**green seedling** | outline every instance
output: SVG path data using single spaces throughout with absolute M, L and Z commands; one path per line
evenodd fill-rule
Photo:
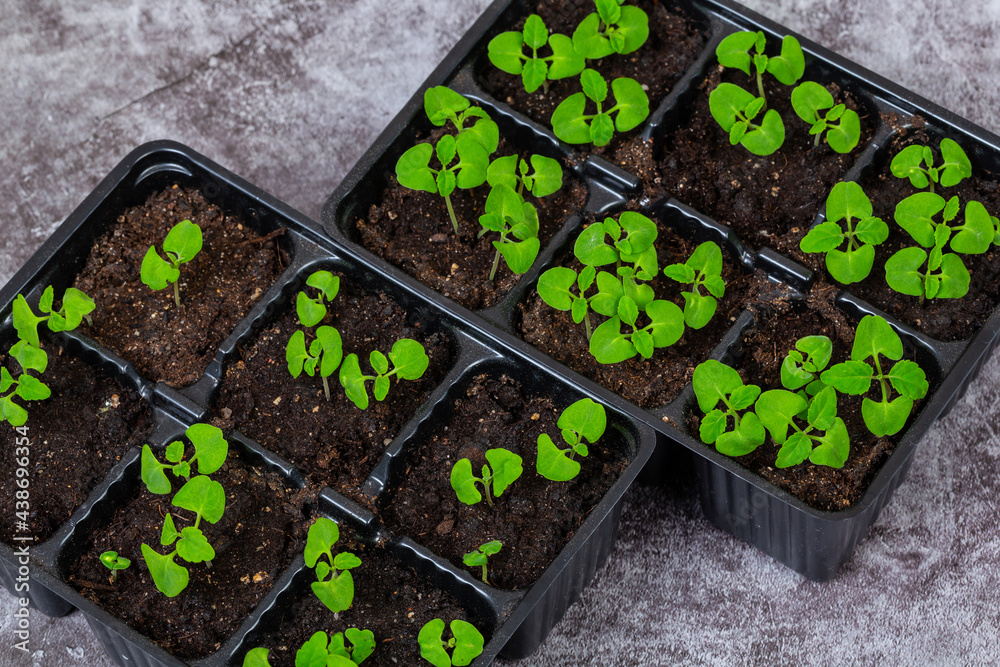
M 439 139 L 436 145 L 421 143 L 408 149 L 397 161 L 396 170 L 398 182 L 405 187 L 439 194 L 444 198 L 454 230 L 458 235 L 458 223 L 450 197 L 456 188 L 469 189 L 485 183 L 491 154 L 496 151 L 499 140 L 498 127 L 481 108 L 471 106 L 465 97 L 445 87 L 437 86 L 425 91 L 424 107 L 428 117 L 434 125 L 441 126 L 450 121 L 456 127 L 457 135 L 446 134 Z M 439 170 L 430 166 L 432 157 L 438 158 Z M 476 118 L 475 125 L 465 128 L 465 121 Z
M 585 58 L 574 49 L 572 40 L 567 35 L 557 34 L 550 34 L 542 19 L 537 14 L 532 14 L 526 20 L 522 32 L 511 31 L 502 33 L 491 40 L 488 45 L 488 56 L 492 64 L 502 71 L 515 75 L 520 75 L 526 92 L 532 93 L 542 86 L 547 94 L 549 81 L 578 75 L 585 68 Z M 539 56 L 539 52 L 547 43 L 553 55 L 545 57 Z M 531 51 L 530 56 L 524 53 L 525 46 Z
M 658 270 L 654 244 L 657 234 L 656 224 L 645 216 L 632 212 L 623 212 L 617 221 L 610 217 L 599 223 L 590 224 L 578 237 L 574 245 L 574 255 L 585 267 L 579 272 L 563 267 L 556 267 L 548 270 L 540 276 L 537 288 L 539 295 L 548 305 L 559 310 L 571 312 L 575 323 L 585 322 L 588 341 L 592 338 L 590 310 L 610 318 L 614 316 L 627 285 L 631 299 L 646 303 L 653 301 L 652 288 L 635 282 L 652 280 Z M 615 264 L 616 274 L 599 271 L 595 268 Z M 590 296 L 585 293 L 596 284 L 598 292 Z M 624 279 L 616 275 L 619 269 L 624 269 L 627 275 Z M 572 290 L 574 283 L 579 291 L 575 295 Z
M 320 601 L 334 613 L 339 613 L 349 608 L 353 602 L 354 592 L 354 581 L 350 570 L 361 565 L 361 561 L 355 554 L 344 552 L 333 556 L 332 549 L 339 539 L 339 528 L 335 522 L 325 517 L 320 517 L 309 527 L 304 554 L 305 565 L 315 569 L 317 580 L 311 584 L 311 589 Z
M 328 637 L 327 633 L 320 631 L 313 634 L 296 653 L 295 663 L 296 667 L 353 667 L 360 664 L 373 653 L 376 645 L 373 631 L 350 628 L 343 633 L 337 633 Z M 268 658 L 269 649 L 264 648 L 254 648 L 244 658 L 243 667 L 271 667 Z M 350 642 L 352 648 L 348 649 L 346 642 Z
M 554 481 L 568 481 L 576 477 L 581 469 L 581 463 L 574 459 L 576 455 L 586 457 L 589 451 L 586 443 L 594 444 L 603 435 L 607 425 L 605 407 L 586 397 L 567 407 L 560 416 L 557 425 L 560 429 L 563 440 L 570 448 L 562 449 L 556 446 L 548 434 L 539 434 L 537 441 L 538 451 L 536 465 L 537 472 L 547 479 Z
M 185 434 L 195 447 L 195 454 L 190 460 L 184 461 L 184 444 L 177 440 L 168 445 L 165 454 L 168 464 L 159 462 L 147 444 L 143 446 L 141 461 L 141 479 L 151 493 L 162 495 L 169 493 L 172 487 L 164 471 L 169 469 L 175 476 L 188 479 L 171 500 L 174 506 L 195 513 L 194 525 L 177 529 L 171 514 L 165 515 L 160 538 L 161 547 L 174 545 L 174 550 L 164 555 L 145 544 L 141 545 L 142 555 L 156 587 L 168 597 L 175 597 L 186 588 L 189 582 L 189 570 L 174 561 L 176 556 L 189 563 L 210 562 L 215 558 L 215 551 L 199 527 L 202 519 L 214 524 L 222 518 L 225 508 L 225 491 L 220 483 L 207 477 L 222 466 L 228 453 L 228 444 L 219 428 L 206 424 L 197 424 L 188 428 Z M 192 465 L 196 461 L 199 474 L 192 477 Z
M 852 182 L 839 182 L 832 188 L 826 203 L 826 221 L 809 231 L 800 243 L 800 250 L 810 253 L 824 252 L 827 269 L 832 277 L 840 283 L 849 284 L 861 281 L 869 275 L 873 267 L 875 256 L 874 246 L 883 243 L 888 237 L 888 226 L 879 218 L 872 216 L 872 205 L 859 184 Z
M 644 312 L 649 323 L 642 326 L 639 319 L 640 310 L 636 302 L 626 294 L 619 302 L 617 314 L 597 327 L 594 331 L 590 341 L 589 350 L 598 362 L 604 364 L 618 363 L 639 355 L 646 359 L 651 358 L 655 349 L 670 346 L 677 342 L 684 333 L 684 313 L 675 303 L 664 300 L 655 300 L 645 305 Z M 627 332 L 623 330 L 623 325 L 627 325 L 632 330 Z
M 558 160 L 540 155 L 532 154 L 529 159 L 531 164 L 515 155 L 500 157 L 491 162 L 487 171 L 487 181 L 492 188 L 502 184 L 514 189 L 522 197 L 525 189 L 534 196 L 540 198 L 553 194 L 561 188 L 563 183 L 563 170 Z
M 481 567 L 481 576 L 483 583 L 489 584 L 487 577 L 487 567 L 488 557 L 499 552 L 502 546 L 501 541 L 493 540 L 480 545 L 477 549 L 464 555 L 463 562 L 467 567 Z
M 880 398 L 876 401 L 865 395 L 862 406 L 862 415 L 868 429 L 878 437 L 896 434 L 903 428 L 916 400 L 925 397 L 929 387 L 924 371 L 915 361 L 902 360 L 903 348 L 900 338 L 883 318 L 870 315 L 863 318 L 857 328 L 850 360 L 833 366 L 821 374 L 822 382 L 840 392 L 853 395 L 868 394 L 874 381 L 878 385 Z M 890 360 L 896 362 L 889 367 Z M 893 399 L 893 389 L 896 395 Z
M 810 134 L 815 136 L 814 146 L 818 146 L 824 132 L 828 144 L 836 153 L 848 153 L 856 147 L 860 139 L 860 119 L 857 112 L 846 108 L 845 104 L 835 104 L 834 99 L 827 89 L 818 83 L 806 81 L 796 87 L 791 94 L 791 104 L 796 114 L 803 120 L 811 125 Z M 826 109 L 826 114 L 820 113 Z
M 7 421 L 13 428 L 23 427 L 28 417 L 27 410 L 16 402 L 17 398 L 24 400 L 45 400 L 51 396 L 51 391 L 42 381 L 30 374 L 30 372 L 44 373 L 47 367 L 48 355 L 40 348 L 32 345 L 24 340 L 20 340 L 10 348 L 9 353 L 21 366 L 22 373 L 15 379 L 6 367 L 0 367 L 0 421 Z
M 716 50 L 719 63 L 725 67 L 739 69 L 749 76 L 755 76 L 758 90 L 757 96 L 733 84 L 722 82 L 710 93 L 709 104 L 712 115 L 729 136 L 731 145 L 739 143 L 753 154 L 764 156 L 772 154 L 782 145 L 785 135 L 784 123 L 776 111 L 767 108 L 762 76 L 766 71 L 783 85 L 794 85 L 804 73 L 805 63 L 800 45 L 796 38 L 789 36 L 783 37 L 780 55 L 770 57 L 764 54 L 766 40 L 762 32 L 743 31 L 728 36 L 722 40 Z M 762 112 L 760 123 L 753 122 Z
M 418 633 L 418 641 L 421 657 L 436 667 L 461 667 L 469 664 L 482 653 L 484 642 L 482 634 L 471 624 L 460 619 L 451 620 L 450 626 L 452 637 L 445 641 L 443 637 L 445 622 L 441 619 L 433 619 L 424 625 Z
M 99 558 L 100 562 L 111 571 L 111 575 L 110 579 L 112 584 L 116 583 L 118 571 L 127 569 L 131 564 L 131 560 L 120 556 L 113 549 L 102 553 Z
M 595 69 L 584 69 L 579 80 L 584 91 L 571 95 L 560 103 L 553 113 L 551 120 L 553 131 L 559 139 L 571 144 L 592 143 L 596 146 L 603 146 L 609 143 L 615 131 L 626 132 L 636 127 L 646 119 L 649 113 L 649 101 L 646 93 L 638 82 L 631 78 L 623 77 L 612 80 L 611 87 L 615 101 L 614 106 L 604 109 L 608 96 L 608 83 Z M 596 113 L 586 114 L 587 99 L 596 103 Z
M 766 110 L 759 124 L 754 122 L 758 115 L 764 110 L 765 102 L 763 97 L 756 97 L 738 86 L 723 81 L 710 94 L 709 99 L 710 111 L 723 130 L 729 134 L 730 143 L 734 145 L 738 143 L 755 155 L 764 156 L 774 153 L 783 143 L 785 136 L 784 124 L 778 112 L 773 109 Z
M 313 327 L 320 323 L 328 313 L 327 304 L 333 301 L 339 292 L 340 278 L 328 271 L 320 270 L 311 274 L 306 281 L 307 286 L 315 288 L 318 292 L 317 297 L 310 297 L 306 291 L 300 291 L 297 296 L 296 305 L 297 315 L 301 324 L 306 327 Z
M 485 213 L 478 218 L 482 229 L 480 236 L 488 232 L 500 233 L 500 239 L 492 242 L 496 252 L 489 277 L 493 281 L 501 256 L 514 274 L 523 274 L 532 266 L 540 248 L 538 234 L 539 224 L 537 211 L 531 203 L 525 202 L 515 190 L 504 184 L 498 184 L 492 188 L 485 204 Z
M 931 191 L 910 195 L 895 207 L 895 220 L 921 247 L 904 248 L 888 259 L 885 265 L 887 283 L 894 290 L 904 294 L 925 298 L 960 298 L 968 292 L 970 275 L 959 254 L 981 254 L 988 250 L 996 234 L 995 223 L 981 203 L 972 200 L 966 205 L 963 225 L 954 227 L 949 225 L 958 215 L 960 204 L 957 196 L 947 200 Z M 934 219 L 939 213 L 941 217 L 940 223 Z M 943 252 L 948 247 L 955 252 Z
M 575 51 L 584 58 L 591 60 L 601 59 L 613 53 L 626 54 L 636 51 L 645 43 L 649 35 L 648 16 L 642 9 L 629 5 L 623 5 L 624 0 L 594 0 L 597 11 L 588 15 L 578 26 L 574 32 L 572 42 Z
M 493 495 L 499 498 L 509 486 L 521 476 L 523 469 L 521 456 L 502 448 L 496 448 L 485 451 L 485 457 L 488 463 L 483 465 L 481 479 L 473 475 L 471 461 L 466 458 L 459 459 L 453 467 L 450 477 L 451 485 L 462 503 L 472 505 L 481 501 L 483 496 L 476 487 L 477 483 L 482 485 L 487 503 L 491 507 L 495 506 L 490 491 L 492 485 Z
M 782 390 L 769 390 L 759 396 L 754 410 L 776 444 L 781 446 L 774 465 L 779 468 L 785 468 L 802 463 L 808 458 L 812 463 L 837 468 L 842 468 L 849 454 L 849 437 L 843 420 L 837 416 L 837 394 L 833 387 L 826 387 L 818 392 L 811 400 L 790 391 Z M 797 423 L 803 414 L 807 424 L 803 427 Z
M 398 380 L 419 380 L 429 365 L 429 359 L 422 345 L 415 340 L 403 338 L 395 342 L 388 357 L 376 349 L 369 354 L 369 363 L 377 375 L 369 376 L 361 373 L 358 355 L 352 353 L 345 359 L 340 371 L 339 380 L 349 398 L 360 409 L 366 409 L 370 403 L 365 383 L 370 380 L 374 381 L 372 393 L 378 402 L 384 400 L 390 388 L 390 378 L 395 375 Z M 388 367 L 391 360 L 392 370 Z
M 19 338 L 37 348 L 41 347 L 37 327 L 42 322 L 47 322 L 48 328 L 53 332 L 71 331 L 77 328 L 84 319 L 91 323 L 89 315 L 95 308 L 95 302 L 82 291 L 74 288 L 67 288 L 63 296 L 61 309 L 54 309 L 54 290 L 52 286 L 47 286 L 39 301 L 39 309 L 44 315 L 36 316 L 23 295 L 17 295 L 12 305 L 13 324 Z
M 768 57 L 764 54 L 766 42 L 763 32 L 742 31 L 729 35 L 720 42 L 716 50 L 718 61 L 724 67 L 739 69 L 748 76 L 755 76 L 760 100 L 765 100 L 762 109 L 766 109 L 766 97 L 764 90 L 762 77 L 764 72 L 771 74 L 775 79 L 784 85 L 792 86 L 804 75 L 805 61 L 800 44 L 795 37 L 789 35 L 782 38 L 780 55 Z M 751 74 L 751 66 L 755 72 Z
M 716 243 L 709 241 L 699 245 L 686 262 L 671 265 L 664 267 L 664 274 L 678 282 L 692 285 L 692 291 L 682 293 L 684 300 L 684 321 L 687 326 L 694 329 L 700 329 L 707 325 L 717 310 L 717 299 L 723 298 L 725 290 L 725 283 L 721 276 L 722 266 L 722 251 Z M 703 287 L 708 293 L 703 295 L 699 290 Z
M 795 349 L 789 351 L 782 363 L 780 374 L 782 385 L 790 391 L 805 390 L 799 393 L 805 397 L 816 396 L 825 386 L 820 378 L 820 374 L 827 368 L 832 356 L 833 347 L 832 342 L 828 337 L 820 335 L 801 337 L 795 344 Z
M 331 401 L 331 395 L 328 378 L 337 370 L 343 358 L 342 339 L 338 330 L 330 326 L 321 326 L 315 332 L 315 338 L 306 346 L 305 332 L 298 330 L 293 333 L 286 348 L 286 360 L 290 374 L 296 379 L 304 371 L 312 378 L 318 371 L 322 379 L 326 401 Z
M 952 187 L 971 175 L 971 163 L 962 148 L 953 140 L 944 137 L 939 146 L 942 163 L 934 167 L 934 154 L 930 146 L 912 145 L 901 150 L 890 162 L 890 172 L 898 178 L 908 178 L 913 186 L 919 189 L 929 188 L 929 193 L 934 193 L 936 183 L 946 187 Z
M 702 441 L 708 444 L 714 444 L 718 452 L 731 456 L 742 456 L 753 451 L 765 441 L 765 429 L 757 415 L 750 410 L 762 392 L 757 385 L 745 385 L 737 371 L 715 360 L 710 359 L 697 366 L 692 377 L 693 388 L 700 408 L 706 415 L 701 422 L 699 434 Z M 722 409 L 717 407 L 720 402 L 724 405 Z
M 195 258 L 202 248 L 203 243 L 202 232 L 199 226 L 189 220 L 183 220 L 169 231 L 163 242 L 163 249 L 167 259 L 163 259 L 156 250 L 155 245 L 149 248 L 141 264 L 140 275 L 142 282 L 155 291 L 162 290 L 172 283 L 175 303 L 180 308 L 180 297 L 178 284 L 180 273 L 179 267 Z

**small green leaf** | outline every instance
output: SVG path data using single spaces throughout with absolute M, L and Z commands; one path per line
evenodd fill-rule
M 577 279 L 577 274 L 573 270 L 562 267 L 555 267 L 544 272 L 539 278 L 537 289 L 539 295 L 549 306 L 562 311 L 570 310 L 573 305 L 574 297 L 570 289 Z
M 589 142 L 599 147 L 607 145 L 613 137 L 614 131 L 614 123 L 611 117 L 608 113 L 599 113 L 592 118 L 590 126 L 590 135 Z
M 191 261 L 202 249 L 203 239 L 200 227 L 189 220 L 183 220 L 173 227 L 168 233 L 163 242 L 164 251 L 173 255 L 175 259 L 172 263 L 176 265 Z M 170 281 L 175 282 L 176 278 Z
M 188 480 L 185 484 L 175 495 L 171 501 L 174 506 L 194 512 L 207 521 L 214 524 L 222 517 L 225 507 L 225 493 L 221 484 L 204 475 L 198 475 Z
M 167 447 L 165 451 L 165 456 L 166 460 L 172 463 L 179 463 L 183 458 L 185 448 L 183 443 L 179 441 L 172 441 Z
M 505 242 L 493 241 L 493 245 L 503 257 L 510 271 L 517 275 L 523 274 L 529 270 L 537 257 L 540 247 L 540 242 L 538 238 L 530 238 L 518 243 L 509 240 Z
M 548 79 L 557 80 L 579 75 L 585 67 L 585 57 L 577 52 L 570 37 L 560 34 L 552 34 L 549 39 L 549 46 L 552 51 L 552 55 L 549 66 Z
M 555 110 L 551 118 L 551 123 L 554 134 L 563 141 L 570 144 L 583 144 L 591 142 L 591 134 L 590 125 L 584 117 L 586 102 L 586 96 L 581 92 L 572 94 L 560 103 Z
M 647 328 L 652 338 L 653 345 L 657 348 L 667 347 L 676 343 L 683 336 L 685 315 L 678 306 L 672 302 L 664 300 L 654 300 L 646 306 L 646 313 L 652 322 Z
M 758 416 L 753 412 L 747 412 L 740 420 L 739 425 L 735 430 L 721 434 L 715 443 L 716 450 L 728 456 L 743 456 L 753 451 L 765 441 L 765 430 Z
M 339 613 L 349 608 L 353 602 L 354 594 L 354 583 L 352 574 L 347 570 L 327 581 L 320 581 L 312 582 L 311 589 L 318 599 L 333 613 Z
M 809 457 L 810 461 L 817 465 L 823 465 L 836 468 L 842 468 L 848 457 L 850 449 L 847 429 L 842 419 L 837 418 L 832 426 L 820 439 L 819 445 L 813 449 Z
M 49 388 L 37 378 L 23 373 L 18 379 L 18 386 L 16 390 L 16 395 L 25 400 L 45 400 L 51 396 L 51 392 Z
M 434 193 L 439 191 L 434 172 L 429 166 L 430 160 L 434 153 L 433 147 L 428 143 L 422 143 L 414 146 L 404 152 L 397 162 L 395 170 L 398 182 L 403 186 L 412 189 Z
M 339 540 L 339 528 L 336 522 L 326 517 L 319 517 L 309 528 L 307 535 L 307 540 L 303 555 L 306 566 L 314 569 L 320 556 L 326 554 L 330 558 L 332 548 Z
M 593 444 L 604 434 L 607 424 L 606 409 L 600 404 L 588 398 L 583 398 L 573 403 L 562 412 L 557 422 L 557 426 L 561 429 L 570 429 L 578 433 L 587 441 Z
M 530 190 L 535 197 L 541 198 L 554 193 L 562 187 L 563 179 L 563 171 L 559 161 L 540 155 L 532 154 L 529 159 L 534 173 L 533 180 Z
M 441 126 L 471 105 L 468 99 L 456 92 L 444 86 L 434 86 L 426 90 L 424 96 L 424 106 L 425 112 L 431 122 L 436 126 Z
M 160 257 L 155 248 L 151 246 L 144 257 L 140 270 L 140 275 L 142 282 L 155 291 L 161 290 L 178 280 L 180 273 L 173 265 Z
M 476 487 L 474 483 L 478 480 L 473 476 L 471 462 L 466 457 L 457 461 L 453 467 L 451 472 L 450 479 L 451 486 L 455 491 L 460 502 L 469 505 L 476 504 L 482 500 L 482 495 Z
M 980 254 L 986 252 L 991 246 L 995 230 L 991 217 L 984 206 L 979 201 L 969 201 L 966 206 L 964 224 L 956 229 L 957 233 L 951 240 L 951 249 L 958 253 L 969 254 Z
M 780 115 L 773 109 L 768 109 L 764 116 L 760 128 L 752 131 L 743 136 L 740 142 L 747 150 L 756 155 L 765 156 L 772 154 L 781 147 L 785 137 L 785 129 Z
M 242 667 L 272 667 L 268 661 L 269 648 L 254 648 L 246 654 Z
M 902 248 L 885 262 L 886 280 L 891 289 L 910 296 L 922 296 L 924 292 L 924 275 L 920 270 L 924 265 L 928 257 L 927 253 L 919 247 Z
M 362 565 L 362 561 L 355 554 L 348 552 L 338 553 L 334 560 L 333 565 L 335 569 L 343 571 L 353 569 Z
M 784 390 L 770 390 L 762 393 L 755 404 L 755 412 L 763 425 L 767 430 L 776 444 L 784 444 L 788 435 L 788 428 L 794 424 L 793 418 L 804 411 L 807 407 L 807 401 L 797 394 Z
M 648 96 L 639 83 L 633 79 L 626 77 L 613 79 L 611 86 L 615 98 L 617 113 L 615 117 L 615 128 L 620 132 L 626 132 L 633 129 L 642 123 L 649 116 L 649 101 Z
M 361 371 L 357 354 L 352 353 L 345 358 L 340 368 L 339 381 L 345 390 L 345 394 L 357 407 L 363 410 L 368 408 L 369 403 L 369 398 L 364 384 L 366 379 Z
M 861 132 L 860 117 L 854 110 L 846 109 L 840 119 L 840 123 L 829 127 L 826 138 L 827 143 L 835 152 L 843 154 L 849 153 L 859 144 Z
M 812 442 L 810 438 L 802 433 L 798 432 L 788 437 L 780 449 L 776 458 L 775 467 L 780 469 L 790 467 L 802 463 L 811 453 L 813 449 Z
M 810 230 L 800 242 L 800 249 L 804 252 L 810 253 L 825 252 L 829 252 L 839 247 L 843 242 L 845 238 L 842 229 L 837 223 L 830 221 L 826 221 Z
M 174 543 L 181 535 L 181 533 L 177 531 L 171 514 L 167 513 L 164 518 L 164 522 L 161 529 L 161 533 L 160 542 L 161 546 L 168 546 Z
M 13 401 L 13 395 L 0 397 L 0 419 L 8 421 L 11 426 L 16 428 L 22 426 L 26 423 L 28 415 L 27 411 Z
M 220 429 L 210 424 L 193 424 L 186 430 L 185 435 L 193 443 L 199 471 L 202 475 L 209 475 L 217 471 L 223 464 L 228 454 L 228 443 Z
M 720 401 L 724 401 L 732 393 L 743 386 L 743 382 L 736 370 L 716 360 L 710 359 L 696 366 L 692 379 L 693 388 L 701 411 L 707 413 L 714 409 Z
M 850 360 L 833 366 L 821 374 L 821 379 L 823 383 L 834 388 L 839 392 L 854 395 L 860 395 L 865 393 L 870 389 L 873 378 L 873 370 L 866 362 L 858 360 Z
M 831 276 L 837 281 L 843 284 L 851 284 L 861 281 L 869 275 L 874 265 L 875 253 L 874 247 L 870 245 L 864 245 L 857 249 L 848 251 L 834 250 L 829 251 L 826 257 L 826 266 Z
M 148 444 L 144 444 L 142 448 L 141 461 L 141 478 L 150 493 L 161 495 L 169 494 L 172 489 L 171 485 L 164 471 L 167 466 L 159 462 L 156 458 Z
M 742 31 L 726 36 L 719 44 L 716 49 L 716 53 L 719 63 L 725 67 L 738 69 L 750 76 L 751 57 L 749 52 L 754 46 L 757 40 L 757 33 L 748 31 Z
M 971 164 L 968 157 L 959 145 L 951 139 L 943 138 L 940 144 L 940 149 L 943 162 L 941 169 L 941 185 L 945 187 L 953 187 L 967 177 L 971 176 L 972 171 Z
M 422 345 L 415 340 L 404 338 L 395 342 L 389 355 L 398 378 L 412 381 L 420 379 L 429 365 L 429 359 Z
M 484 638 L 475 626 L 460 619 L 451 620 L 450 628 L 455 641 L 451 662 L 455 667 L 463 667 L 468 665 L 483 652 Z
M 570 450 L 564 450 L 559 448 L 554 444 L 549 435 L 543 433 L 537 437 L 537 454 L 536 469 L 538 473 L 547 479 L 554 481 L 568 481 L 575 478 L 579 474 L 581 467 L 580 463 L 569 458 Z
M 791 104 L 796 114 L 804 121 L 811 124 L 821 117 L 819 112 L 834 106 L 834 99 L 827 89 L 816 82 L 807 81 L 798 85 L 791 93 Z M 831 215 L 831 219 L 839 219 Z
M 587 68 L 581 74 L 580 82 L 584 94 L 590 99 L 598 103 L 604 102 L 608 94 L 608 86 L 604 78 L 596 70 Z
M 782 41 L 780 55 L 768 59 L 766 70 L 771 74 L 781 83 L 785 85 L 793 85 L 804 75 L 805 64 L 804 55 L 797 39 L 790 35 L 786 35 Z
M 939 195 L 928 192 L 921 192 L 910 196 L 897 204 L 894 214 L 895 221 L 918 243 L 925 248 L 931 248 L 934 244 L 934 236 L 936 224 L 932 218 L 945 208 L 946 202 L 944 198 Z
M 602 35 L 600 31 L 601 19 L 597 13 L 591 13 L 582 20 L 575 30 L 572 39 L 575 51 L 583 57 L 590 60 L 598 60 L 613 53 L 613 48 L 610 40 Z
M 215 551 L 200 529 L 195 528 L 192 526 L 186 526 L 181 531 L 181 539 L 176 543 L 177 554 L 186 561 L 193 563 L 212 561 L 215 557 Z
M 499 34 L 488 43 L 488 57 L 491 63 L 500 70 L 513 75 L 521 75 L 524 60 L 523 47 L 524 42 L 522 33 L 510 31 Z
M 485 456 L 491 467 L 493 478 L 493 492 L 496 497 L 501 496 L 508 486 L 518 479 L 521 475 L 523 470 L 521 457 L 503 448 L 494 448 L 486 451 Z
M 903 396 L 914 400 L 923 398 L 927 393 L 929 386 L 925 373 L 916 362 L 909 360 L 901 360 L 896 363 L 886 375 L 894 389 Z
M 851 354 L 851 359 L 855 361 L 864 361 L 869 358 L 873 358 L 877 353 L 895 361 L 901 359 L 903 352 L 902 342 L 899 337 L 884 318 L 872 315 L 867 315 L 862 318 L 857 327 Z
M 187 587 L 189 580 L 188 570 L 174 562 L 175 551 L 165 555 L 160 554 L 145 544 L 141 544 L 141 549 L 144 560 L 151 575 L 155 586 L 165 595 L 169 598 L 175 597 Z
M 865 397 L 862 404 L 862 415 L 868 429 L 877 437 L 897 434 L 904 426 L 913 406 L 913 399 L 901 396 L 889 402 L 877 402 Z
M 832 427 L 837 415 L 837 395 L 834 387 L 827 387 L 817 393 L 808 406 L 808 415 L 807 419 L 809 424 L 820 430 L 826 431 Z

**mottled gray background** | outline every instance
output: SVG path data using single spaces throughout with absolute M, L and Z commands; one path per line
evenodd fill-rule
M 0 13 L 0 281 L 5 282 L 64 218 L 127 152 L 145 141 L 169 137 L 189 145 L 314 218 L 344 174 L 480 12 L 489 0 L 248 0 L 128 2 L 4 0 Z M 952 414 L 932 429 L 916 455 L 907 480 L 835 582 L 814 584 L 705 522 L 689 488 L 638 488 L 628 496 L 619 544 L 608 565 L 527 665 L 992 664 L 1000 653 L 1000 533 L 1000 441 L 994 409 L 1000 390 L 1000 364 L 995 356 Z M 752 8 L 995 132 L 999 131 L 1000 0 L 944 4 L 929 0 L 748 0 Z M 0 591 L 0 665 L 109 665 L 79 613 L 55 620 L 33 617 L 30 657 L 10 650 L 12 597 Z

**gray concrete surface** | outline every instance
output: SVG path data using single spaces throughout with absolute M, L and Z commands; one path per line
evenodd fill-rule
M 184 142 L 316 219 L 323 202 L 362 152 L 486 5 L 488 0 L 334 0 L 326 2 L 295 0 L 108 2 L 6 0 L 0 16 L 0 281 L 5 282 L 62 220 L 130 149 L 145 141 L 167 137 Z M 907 480 L 836 581 L 811 583 L 704 521 L 689 488 L 638 488 L 628 495 L 620 540 L 609 564 L 527 665 L 987 665 L 1000 656 L 1000 613 L 997 602 L 1000 554 L 1000 419 L 994 410 L 1000 395 L 1000 358 L 994 357 L 954 411 L 932 429 L 916 456 Z M 932 0 L 748 0 L 746 5 L 995 132 L 999 131 L 1000 0 L 942 4 Z M 13 597 L 0 591 L 0 666 L 109 665 L 79 613 L 53 620 L 33 616 L 30 655 L 11 650 Z

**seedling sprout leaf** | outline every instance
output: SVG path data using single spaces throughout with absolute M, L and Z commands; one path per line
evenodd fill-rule
M 538 436 L 537 443 L 537 453 L 536 469 L 538 473 L 547 479 L 554 481 L 568 481 L 573 479 L 580 473 L 581 465 L 578 461 L 568 458 L 572 450 L 563 450 L 556 446 L 549 435 L 543 433 Z
M 475 484 L 478 479 L 474 477 L 470 460 L 466 458 L 462 458 L 454 464 L 450 477 L 450 482 L 460 502 L 470 505 L 478 503 L 482 500 L 482 496 Z
M 215 558 L 215 552 L 213 548 L 205 537 L 202 531 L 192 526 L 186 526 L 181 531 L 181 538 L 177 543 L 176 547 L 178 555 L 185 560 L 192 563 L 211 561 Z
M 307 541 L 304 551 L 305 564 L 311 568 L 315 567 L 320 556 L 325 555 L 332 561 L 332 547 L 339 541 L 339 529 L 338 524 L 326 517 L 320 517 L 310 526 L 307 535 Z
M 149 491 L 154 494 L 160 495 L 169 494 L 172 488 L 170 483 L 164 472 L 165 465 L 160 463 L 156 458 L 148 444 L 144 444 L 142 448 L 141 459 L 141 479 Z
M 204 475 L 199 475 L 192 478 L 177 492 L 172 500 L 174 506 L 194 512 L 214 525 L 222 516 L 225 508 L 225 493 L 221 484 Z
M 209 475 L 217 471 L 223 465 L 228 454 L 228 444 L 221 429 L 210 424 L 199 423 L 191 426 L 185 432 L 186 437 L 193 443 L 195 450 L 195 459 L 197 460 L 199 473 L 203 475 Z
M 165 555 L 160 554 L 145 544 L 141 544 L 141 549 L 144 560 L 151 575 L 155 585 L 166 597 L 171 598 L 175 597 L 188 586 L 189 579 L 188 569 L 174 562 L 175 551 Z
M 508 486 L 519 478 L 523 470 L 521 457 L 503 448 L 494 448 L 486 451 L 485 456 L 491 467 L 493 479 L 493 492 L 496 497 L 501 496 Z

